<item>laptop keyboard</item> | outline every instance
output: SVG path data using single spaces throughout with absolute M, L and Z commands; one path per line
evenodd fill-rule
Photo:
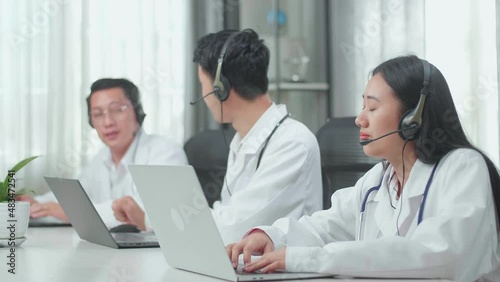
M 238 265 L 237 269 L 235 269 L 235 272 L 240 275 L 249 275 L 262 274 L 261 270 L 259 270 L 252 272 L 247 272 L 243 270 L 244 265 Z
M 155 243 L 159 242 L 158 241 L 154 234 L 133 233 L 113 233 L 113 236 L 115 240 L 119 243 L 136 242 Z

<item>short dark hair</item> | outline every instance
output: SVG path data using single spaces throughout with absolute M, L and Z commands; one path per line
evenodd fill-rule
M 86 99 L 88 110 L 89 124 L 93 127 L 91 120 L 91 110 L 90 99 L 93 94 L 98 91 L 108 89 L 119 87 L 123 90 L 125 95 L 132 105 L 136 116 L 137 121 L 141 126 L 146 115 L 143 110 L 143 108 L 140 99 L 140 93 L 138 88 L 135 84 L 128 80 L 123 78 L 103 78 L 96 81 L 92 84 L 90 88 L 91 92 Z
M 267 93 L 269 81 L 267 75 L 270 57 L 269 50 L 257 33 L 251 29 L 246 29 L 230 41 L 223 62 L 221 71 L 228 81 L 231 87 L 243 98 L 247 100 L 254 100 L 258 95 Z M 198 63 L 205 72 L 214 80 L 218 62 L 222 47 L 227 39 L 236 30 L 224 30 L 219 32 L 206 35 L 199 39 L 194 53 L 193 62 Z
M 466 136 L 459 119 L 457 111 L 452 98 L 451 92 L 443 75 L 435 66 L 431 65 L 431 73 L 426 100 L 422 115 L 422 123 L 415 145 L 418 159 L 425 163 L 435 163 L 445 155 L 456 148 L 467 148 L 475 150 L 482 155 L 488 168 L 495 205 L 500 219 L 500 176 L 493 162 L 480 150 L 471 144 Z M 406 113 L 407 111 L 416 107 L 420 96 L 420 91 L 423 85 L 424 73 L 422 61 L 417 57 L 412 55 L 394 58 L 382 63 L 372 71 L 372 75 L 380 74 L 391 88 L 402 105 L 402 113 Z M 436 135 L 440 136 L 440 140 L 436 141 Z

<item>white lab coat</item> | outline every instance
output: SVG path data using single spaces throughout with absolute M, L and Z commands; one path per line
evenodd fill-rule
M 430 187 L 424 209 L 422 222 L 417 226 L 418 211 L 425 188 L 433 166 L 417 161 L 413 167 L 400 199 L 402 206 L 398 205 L 395 210 L 390 205 L 386 180 L 379 190 L 372 193 L 368 199 L 363 222 L 361 241 L 355 241 L 360 222 L 360 211 L 362 200 L 368 189 L 379 184 L 383 171 L 383 164 L 378 164 L 361 178 L 354 187 L 338 190 L 331 198 L 332 206 L 329 210 L 318 212 L 311 216 L 304 216 L 300 220 L 282 219 L 275 222 L 273 227 L 260 227 L 272 238 L 276 249 L 286 245 L 286 270 L 291 271 L 307 271 L 366 277 L 446 278 L 461 281 L 472 281 L 496 269 L 498 274 L 490 273 L 488 281 L 500 281 L 498 269 L 500 258 L 497 230 L 498 226 L 489 176 L 485 162 L 480 154 L 470 149 L 458 149 L 451 152 L 440 161 Z
M 287 114 L 286 106 L 273 104 L 259 119 L 243 139 L 236 133 L 230 145 L 230 150 L 227 173 L 221 195 L 221 201 L 214 202 L 213 215 L 225 244 L 238 241 L 249 228 L 258 225 L 269 225 L 279 218 L 284 217 L 289 217 L 297 219 L 303 215 L 309 215 L 322 208 L 322 190 L 319 147 L 315 137 L 308 128 L 301 123 L 289 117 L 280 125 L 272 136 L 262 157 L 260 165 L 257 171 L 257 160 L 266 139 L 279 121 Z
M 143 203 L 140 198 L 128 168 L 129 164 L 172 165 L 183 165 L 187 164 L 187 158 L 182 148 L 174 142 L 166 138 L 156 135 L 148 135 L 142 130 L 140 130 L 124 156 L 117 167 L 112 161 L 110 149 L 107 146 L 102 148 L 85 168 L 79 178 L 80 182 L 94 204 L 101 217 L 107 226 L 110 227 L 120 224 L 115 218 L 111 206 L 113 201 L 124 196 L 131 195 L 144 211 Z M 56 201 L 54 194 L 50 193 L 34 198 L 40 202 Z M 146 217 L 146 225 L 150 227 L 149 221 Z

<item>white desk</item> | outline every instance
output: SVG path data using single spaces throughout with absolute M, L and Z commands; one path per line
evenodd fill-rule
M 29 228 L 27 232 L 27 241 L 16 249 L 16 274 L 12 275 L 6 271 L 10 268 L 6 265 L 9 252 L 8 248 L 0 248 L 0 282 L 10 281 L 37 282 L 52 281 L 56 282 L 61 281 L 105 281 L 109 282 L 142 281 L 216 281 L 220 282 L 221 280 L 171 268 L 167 264 L 160 249 L 156 248 L 122 249 L 114 249 L 94 244 L 81 240 L 72 227 L 40 227 L 36 228 Z M 351 279 L 316 279 L 307 281 L 321 282 L 334 280 L 339 281 L 347 281 Z M 355 281 L 378 281 L 373 279 L 358 279 Z M 444 281 L 442 280 L 421 280 L 426 282 L 433 281 Z M 407 280 L 391 280 L 391 282 L 405 281 Z

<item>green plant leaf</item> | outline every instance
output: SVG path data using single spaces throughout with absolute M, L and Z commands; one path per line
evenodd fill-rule
M 0 187 L 0 202 L 7 201 L 9 197 L 8 192 L 8 185 L 11 179 L 11 178 L 8 173 L 4 181 Z
M 33 156 L 28 158 L 27 158 L 17 163 L 14 167 L 9 170 L 12 171 L 15 173 L 22 169 L 25 166 L 30 162 L 40 156 Z M 8 173 L 4 181 L 4 186 L 7 187 L 10 179 L 10 177 Z
M 0 186 L 0 202 L 3 202 L 8 201 L 9 197 L 8 192 L 8 186 L 10 182 L 11 178 L 10 174 L 8 173 L 3 182 Z M 10 171 L 14 171 L 14 174 L 20 170 L 30 162 L 35 159 L 39 157 L 40 156 L 33 156 L 25 159 L 17 163 Z
M 8 197 L 7 199 L 3 194 L 0 194 L 0 203 L 3 202 L 4 202 L 8 201 Z
M 13 170 L 15 172 L 19 171 L 22 168 L 30 162 L 35 159 L 39 157 L 40 156 L 33 156 L 25 159 L 16 164 L 11 170 Z

